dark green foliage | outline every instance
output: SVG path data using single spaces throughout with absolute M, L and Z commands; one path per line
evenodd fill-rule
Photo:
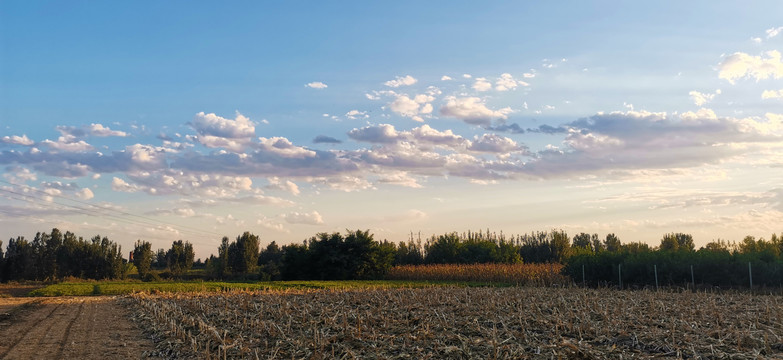
M 166 256 L 168 269 L 173 277 L 180 277 L 188 270 L 192 267 L 195 255 L 192 245 L 188 242 L 184 242 L 181 240 L 177 240 L 172 243 L 172 247 L 167 251 Z
M 152 262 L 153 254 L 152 249 L 150 243 L 145 241 L 137 240 L 132 254 L 133 262 L 137 269 L 140 279 L 145 279 L 150 272 Z
M 588 286 L 607 285 L 617 285 L 621 275 L 624 286 L 655 286 L 655 269 L 657 265 L 658 285 L 663 286 L 690 286 L 693 280 L 697 286 L 749 287 L 749 274 L 748 263 L 751 264 L 754 286 L 783 286 L 783 258 L 780 257 L 778 236 L 773 236 L 774 241 L 756 240 L 752 237 L 746 237 L 738 247 L 720 240 L 709 243 L 697 251 L 692 250 L 692 236 L 685 234 L 668 234 L 662 239 L 661 249 L 652 249 L 643 243 L 630 243 L 622 246 L 619 251 L 606 251 L 597 253 L 579 252 L 568 258 L 565 264 L 564 272 L 576 282 L 581 283 L 584 267 L 584 277 Z M 622 275 L 618 272 L 618 266 L 622 264 Z M 693 279 L 691 273 L 691 266 L 693 270 Z
M 518 263 L 522 261 L 518 248 L 503 236 L 488 233 L 469 233 L 461 235 L 455 232 L 430 238 L 424 246 L 425 255 L 423 261 L 428 264 L 461 263 L 469 264 L 480 263 Z
M 259 253 L 259 241 L 258 236 L 245 232 L 229 245 L 227 250 L 228 258 L 228 266 L 235 275 L 255 273 L 257 265 Z
M 259 273 L 260 279 L 266 281 L 278 280 L 282 279 L 281 269 L 283 266 L 283 250 L 277 245 L 275 241 L 272 241 L 259 255 L 258 259 Z
M 10 240 L 4 255 L 3 264 L 2 280 L 27 280 L 54 281 L 66 277 L 75 277 L 95 279 L 115 279 L 124 277 L 126 270 L 120 246 L 104 237 L 97 236 L 88 241 L 76 237 L 73 233 L 67 232 L 63 234 L 56 228 L 50 233 L 37 232 L 33 242 L 29 242 L 22 236 Z
M 396 249 L 393 244 L 385 242 L 381 243 L 375 241 L 369 231 L 349 231 L 346 237 L 339 233 L 319 233 L 301 245 L 297 244 L 286 245 L 282 249 L 282 257 L 276 256 L 282 259 L 279 267 L 281 278 L 288 280 L 316 279 L 321 280 L 372 279 L 380 279 L 391 267 L 395 257 Z

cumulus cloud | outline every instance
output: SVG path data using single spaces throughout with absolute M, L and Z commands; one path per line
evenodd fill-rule
M 313 139 L 313 143 L 317 144 L 321 143 L 334 144 L 338 144 L 342 143 L 342 141 L 338 139 L 324 135 L 318 135 Z
M 409 175 L 408 172 L 402 171 L 393 171 L 388 173 L 383 174 L 378 177 L 378 182 L 384 184 L 388 184 L 406 187 L 415 188 L 420 188 L 423 186 L 418 183 L 417 179 Z
M 315 89 L 324 89 L 328 87 L 328 85 L 322 82 L 311 82 L 305 85 L 305 87 L 307 87 Z
M 285 226 L 281 223 L 272 219 L 270 219 L 262 215 L 256 222 L 256 224 L 266 229 L 278 232 L 285 233 L 291 232 L 285 228 Z
M 0 138 L 0 142 L 8 144 L 17 145 L 30 146 L 34 145 L 34 142 L 25 135 L 20 136 L 14 135 L 12 136 L 4 136 Z
M 15 184 L 23 184 L 29 181 L 33 181 L 37 180 L 37 175 L 29 169 L 25 167 L 17 166 L 9 166 L 5 168 L 5 172 L 2 176 L 9 182 Z
M 540 151 L 537 157 L 524 165 L 524 172 L 541 176 L 551 176 L 558 174 L 593 172 L 605 169 L 644 169 L 692 167 L 713 163 L 739 155 L 747 151 L 745 147 L 731 145 L 744 143 L 775 144 L 783 140 L 780 132 L 771 132 L 767 123 L 751 119 L 719 118 L 712 110 L 702 109 L 696 112 L 688 112 L 672 119 L 664 113 L 638 112 L 632 111 L 626 112 L 600 113 L 592 117 L 578 120 L 567 125 L 570 129 L 564 142 L 565 150 Z
M 703 93 L 696 91 L 691 91 L 690 90 L 689 95 L 696 106 L 702 106 L 713 100 L 716 94 L 704 93 Z
M 782 31 L 783 33 L 783 27 L 774 27 L 766 30 L 767 37 L 768 39 L 771 38 L 778 36 Z
M 255 135 L 255 124 L 248 118 L 237 112 L 234 120 L 224 118 L 212 113 L 207 114 L 200 112 L 194 116 L 194 119 L 188 124 L 199 134 L 194 139 L 208 148 L 217 148 L 222 147 L 234 151 L 241 151 L 250 143 Z
M 455 148 L 464 145 L 468 141 L 461 136 L 454 134 L 452 130 L 439 131 L 425 124 L 417 128 L 411 130 L 410 135 L 416 142 L 444 146 Z
M 84 188 L 75 192 L 75 195 L 80 199 L 84 200 L 88 200 L 94 198 L 94 193 L 88 188 Z
M 125 137 L 130 136 L 126 132 L 113 130 L 100 124 L 93 123 L 88 126 L 86 130 L 88 134 L 93 136 L 104 137 L 109 137 L 113 136 L 118 137 Z
M 762 95 L 762 99 L 774 99 L 778 98 L 779 99 L 783 99 L 783 89 L 779 90 L 767 90 L 763 91 Z
M 752 56 L 745 53 L 737 52 L 725 58 L 719 66 L 719 78 L 726 79 L 729 83 L 734 84 L 735 80 L 745 78 L 752 78 L 758 81 L 770 78 L 778 79 L 783 77 L 783 62 L 781 62 L 781 52 L 773 50 L 767 52 L 762 56 Z
M 113 177 L 111 185 L 112 190 L 120 192 L 127 192 L 131 193 L 139 191 L 138 186 L 132 185 L 122 179 L 115 177 Z
M 283 215 L 284 220 L 289 223 L 294 224 L 319 225 L 324 224 L 324 221 L 321 215 L 316 211 L 315 211 L 305 213 L 293 212 Z
M 449 76 L 445 75 L 441 77 L 441 81 L 449 81 L 453 79 Z
M 387 124 L 382 124 L 375 126 L 368 126 L 360 128 L 354 128 L 346 134 L 352 139 L 359 141 L 374 143 L 392 143 L 396 142 L 401 138 L 399 133 L 396 130 L 393 125 Z
M 512 75 L 508 73 L 504 73 L 495 81 L 495 89 L 498 91 L 505 91 L 512 90 L 516 88 L 521 85 L 522 86 L 529 86 L 529 84 L 523 81 L 518 80 L 514 79 Z
M 346 117 L 353 120 L 366 118 L 370 118 L 367 112 L 357 110 L 353 109 L 355 110 L 351 110 L 345 114 Z
M 478 79 L 477 77 L 472 87 L 473 89 L 480 92 L 488 91 L 488 90 L 492 89 L 492 85 L 487 79 L 483 77 L 479 77 Z
M 83 140 L 74 141 L 69 139 L 65 137 L 59 137 L 57 141 L 54 141 L 47 139 L 41 142 L 40 144 L 51 149 L 56 150 L 67 152 L 84 152 L 89 151 L 94 149 L 94 147 Z
M 396 88 L 402 86 L 409 86 L 415 84 L 418 80 L 409 75 L 407 75 L 403 77 L 397 76 L 394 80 L 390 80 L 384 83 L 385 86 Z
M 522 149 L 516 142 L 509 138 L 493 134 L 485 134 L 480 137 L 475 137 L 468 149 L 474 151 L 501 154 L 506 154 L 517 151 Z
M 312 150 L 302 147 L 293 145 L 291 141 L 284 137 L 278 137 L 266 138 L 262 137 L 258 140 L 260 141 L 259 148 L 285 158 L 311 158 L 316 156 L 316 152 Z
M 419 94 L 411 98 L 404 94 L 394 94 L 395 100 L 389 104 L 389 109 L 402 116 L 407 117 L 419 122 L 424 122 L 423 118 L 420 116 L 430 114 L 433 110 L 432 104 L 430 103 L 436 99 L 431 95 L 425 94 Z
M 268 189 L 279 190 L 284 191 L 296 196 L 300 194 L 299 187 L 293 182 L 289 180 L 282 180 L 277 177 L 272 177 L 267 179 L 269 183 L 266 187 Z
M 491 110 L 485 105 L 484 101 L 477 97 L 459 97 L 450 96 L 445 98 L 446 104 L 440 108 L 441 115 L 460 119 L 469 124 L 489 126 L 493 119 L 507 119 L 508 115 L 513 111 L 508 107 L 497 110 Z

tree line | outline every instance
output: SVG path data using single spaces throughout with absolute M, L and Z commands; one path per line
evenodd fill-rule
M 622 243 L 616 235 L 611 233 L 599 238 L 598 234 L 579 233 L 571 237 L 563 230 L 541 231 L 515 235 L 484 231 L 434 235 L 424 240 L 413 236 L 400 243 L 376 240 L 369 230 L 349 230 L 344 233 L 320 233 L 302 242 L 280 246 L 274 240 L 262 248 L 260 237 L 247 231 L 232 240 L 224 236 L 216 250 L 203 264 L 194 261 L 193 245 L 181 239 L 173 242 L 171 248 L 154 251 L 150 242 L 138 240 L 127 260 L 123 259 L 120 246 L 105 237 L 96 236 L 88 240 L 54 229 L 49 233 L 37 233 L 31 243 L 22 237 L 11 238 L 4 254 L 0 243 L 0 280 L 35 280 L 52 281 L 68 277 L 98 279 L 122 279 L 135 267 L 141 279 L 148 281 L 166 277 L 181 278 L 195 265 L 204 268 L 204 276 L 215 279 L 278 280 L 302 280 L 381 279 L 393 265 L 407 265 L 461 263 L 563 263 L 565 272 L 575 281 L 593 285 L 612 284 L 621 280 L 628 285 L 650 285 L 657 268 L 660 284 L 679 284 L 691 277 L 691 265 L 702 283 L 719 286 L 744 283 L 748 261 L 753 266 L 754 284 L 780 285 L 783 275 L 783 236 L 774 235 L 768 240 L 748 236 L 739 243 L 715 240 L 696 251 L 692 235 L 681 233 L 665 234 L 655 248 L 640 242 Z
M 620 285 L 638 287 L 667 286 L 732 287 L 762 286 L 779 287 L 783 286 L 783 235 L 772 234 L 769 240 L 747 236 L 739 243 L 722 240 L 715 240 L 696 250 L 690 234 L 672 233 L 663 236 L 658 247 L 652 248 L 648 246 L 626 247 L 622 245 L 618 251 L 602 251 L 586 246 L 575 246 L 572 253 L 564 263 L 564 272 L 576 282 L 591 286 L 616 286 Z

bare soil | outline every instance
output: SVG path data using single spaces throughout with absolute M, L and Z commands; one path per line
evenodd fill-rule
M 116 297 L 96 297 L 24 298 L 0 298 L 0 359 L 123 359 L 144 357 L 155 348 L 152 340 L 145 338 L 138 326 L 129 320 L 128 310 L 119 303 Z

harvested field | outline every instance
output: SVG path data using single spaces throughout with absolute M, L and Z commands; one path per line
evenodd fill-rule
M 203 358 L 416 358 L 627 358 L 678 357 L 750 359 L 762 358 L 783 358 L 783 297 L 730 293 L 718 294 L 547 288 L 429 288 L 369 290 L 205 293 L 179 294 L 137 294 L 130 297 L 137 320 L 168 340 L 158 342 L 158 353 Z
M 0 298 L 0 306 L 8 310 L 0 318 L 0 359 L 80 359 L 141 358 L 146 353 L 152 353 L 154 346 L 153 342 L 144 338 L 142 332 L 128 319 L 127 310 L 120 305 L 114 297 L 65 297 L 61 298 Z

